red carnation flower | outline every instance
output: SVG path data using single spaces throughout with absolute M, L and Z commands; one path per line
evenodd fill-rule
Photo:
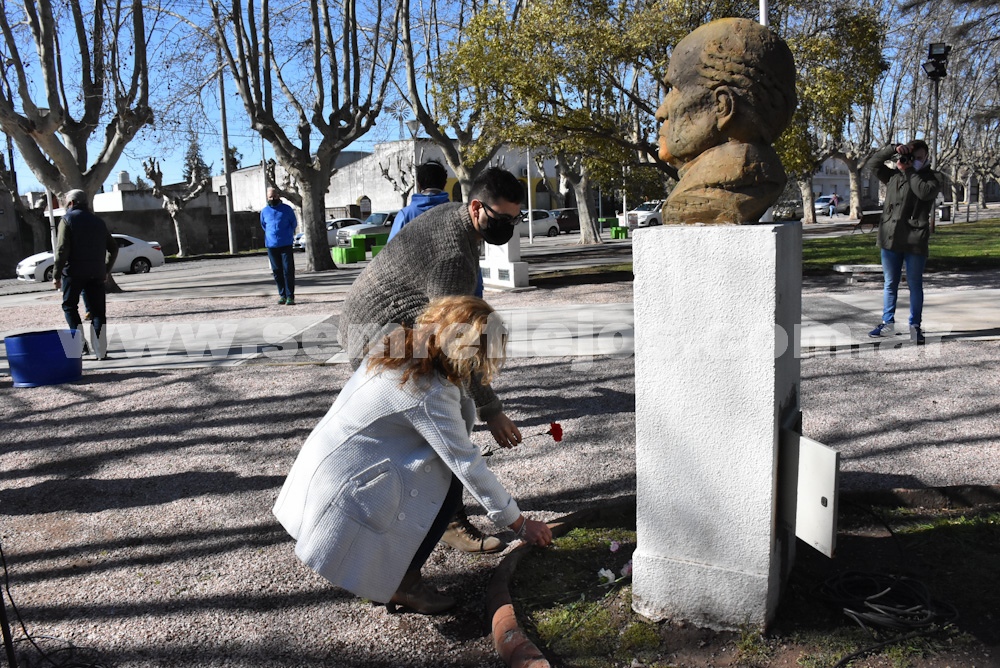
M 555 442 L 559 442 L 562 440 L 563 432 L 562 428 L 560 424 L 556 422 L 550 422 L 550 429 L 545 433 L 552 435 Z

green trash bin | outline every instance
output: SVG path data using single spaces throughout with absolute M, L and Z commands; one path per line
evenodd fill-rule
M 356 262 L 355 256 L 351 254 L 352 248 L 337 247 L 332 249 L 333 258 L 335 263 L 340 264 L 350 264 Z

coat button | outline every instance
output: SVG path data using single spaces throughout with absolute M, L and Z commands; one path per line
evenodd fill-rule
M 430 465 L 426 465 L 424 468 L 424 470 L 426 473 L 430 473 L 432 469 Z
M 411 489 L 410 495 L 411 497 L 415 497 L 418 496 L 419 493 L 417 489 L 413 489 L 412 491 Z
M 400 521 L 404 521 L 406 517 L 405 515 L 406 514 L 401 512 L 400 514 L 399 512 L 398 519 Z

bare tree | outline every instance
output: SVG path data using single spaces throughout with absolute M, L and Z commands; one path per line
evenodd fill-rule
M 489 165 L 504 142 L 504 138 L 496 131 L 498 123 L 506 122 L 494 110 L 503 100 L 498 90 L 503 84 L 495 79 L 490 85 L 476 85 L 465 74 L 463 66 L 455 64 L 448 56 L 466 41 L 465 28 L 479 3 L 466 1 L 441 3 L 436 0 L 430 0 L 425 13 L 418 17 L 411 16 L 408 2 L 404 3 L 401 21 L 402 56 L 406 69 L 406 97 L 417 121 L 430 139 L 442 150 L 445 160 L 459 182 L 464 198 L 468 199 L 473 181 L 477 174 Z
M 396 168 L 392 169 L 391 158 L 385 163 L 379 162 L 379 169 L 383 176 L 393 187 L 393 189 L 401 194 L 402 203 L 401 206 L 406 206 L 410 192 L 412 191 L 415 185 L 415 180 L 413 176 L 415 173 L 415 166 L 412 157 L 408 159 L 407 164 L 404 165 L 403 157 L 400 155 L 396 155 Z
M 300 2 L 272 7 L 270 0 L 261 0 L 259 10 L 253 0 L 210 1 L 219 45 L 254 129 L 272 146 L 278 161 L 295 180 L 300 199 L 308 271 L 334 269 L 325 228 L 325 199 L 336 158 L 343 149 L 371 130 L 381 110 L 396 58 L 396 32 L 404 0 L 395 0 L 395 6 L 384 5 L 382 0 L 360 5 L 356 0 L 314 0 L 308 4 L 308 17 L 302 17 Z M 294 127 L 294 136 L 285 131 L 286 126 Z M 274 99 L 278 88 L 284 101 Z M 320 135 L 318 145 L 313 145 L 314 134 Z
M 86 9 L 79 0 L 71 0 L 56 7 L 69 15 L 56 15 L 51 0 L 7 1 L 0 12 L 0 24 L 5 52 L 17 56 L 6 61 L 12 68 L 2 70 L 5 88 L 16 92 L 12 99 L 0 99 L 0 128 L 12 137 L 24 161 L 40 183 L 58 193 L 80 188 L 91 198 L 109 176 L 125 147 L 140 129 L 154 119 L 150 106 L 144 9 L 140 0 L 107 0 Z M 99 151 L 91 163 L 89 149 L 94 134 L 103 127 L 104 139 Z M 23 18 L 13 16 L 23 10 Z M 72 30 L 60 29 L 68 24 Z
M 195 224 L 191 215 L 184 210 L 187 205 L 205 191 L 211 181 L 208 167 L 204 164 L 200 165 L 195 164 L 183 189 L 172 191 L 162 187 L 162 174 L 158 161 L 152 157 L 143 161 L 144 173 L 153 183 L 152 191 L 154 196 L 162 199 L 164 208 L 170 216 L 173 223 L 178 247 L 177 256 L 184 256 L 192 253 L 192 242 L 190 232 Z

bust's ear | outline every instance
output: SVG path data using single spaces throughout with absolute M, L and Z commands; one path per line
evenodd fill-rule
M 736 112 L 736 98 L 728 86 L 722 86 L 713 90 L 713 98 L 717 120 L 716 122 L 717 128 L 721 131 L 726 131 L 734 120 Z

